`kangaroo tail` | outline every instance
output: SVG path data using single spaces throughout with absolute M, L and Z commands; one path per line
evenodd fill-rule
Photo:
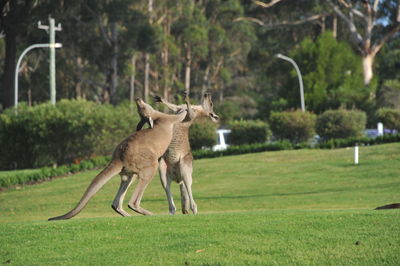
M 56 220 L 60 220 L 69 219 L 73 217 L 79 213 L 86 205 L 89 201 L 103 186 L 105 184 L 114 176 L 119 173 L 122 169 L 122 164 L 119 162 L 111 162 L 101 173 L 96 176 L 88 187 L 86 191 L 79 202 L 74 209 L 69 212 L 65 214 L 60 216 L 54 217 L 48 219 L 49 221 Z

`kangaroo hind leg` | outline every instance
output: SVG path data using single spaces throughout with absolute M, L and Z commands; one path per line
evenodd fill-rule
M 183 181 L 179 184 L 180 188 L 181 196 L 181 201 L 182 213 L 185 214 L 189 214 L 189 208 L 190 204 L 188 192 L 187 193 L 186 187 Z
M 176 211 L 176 208 L 174 203 L 173 198 L 170 187 L 171 183 L 171 178 L 169 178 L 167 171 L 167 165 L 164 160 L 164 159 L 161 158 L 159 162 L 159 168 L 160 180 L 163 188 L 164 188 L 167 198 L 169 206 L 169 213 L 170 215 L 174 215 Z
M 154 214 L 140 206 L 141 200 L 143 196 L 145 190 L 147 186 L 150 182 L 154 176 L 157 169 L 157 163 L 156 163 L 151 167 L 149 167 L 139 172 L 138 177 L 139 177 L 138 182 L 131 199 L 128 204 L 128 207 L 132 209 L 134 211 L 140 214 L 147 215 L 152 215 Z
M 130 185 L 132 184 L 136 177 L 136 175 L 132 174 L 121 173 L 121 181 L 119 189 L 114 200 L 112 204 L 112 208 L 119 214 L 122 216 L 131 216 L 129 213 L 124 210 L 123 209 L 123 201 L 127 191 Z
M 193 214 L 197 214 L 197 206 L 193 198 L 192 189 L 192 171 L 193 169 L 191 160 L 184 158 L 184 160 L 180 162 L 180 173 L 182 177 L 184 185 L 186 189 L 188 197 L 189 197 L 190 207 L 193 213 Z

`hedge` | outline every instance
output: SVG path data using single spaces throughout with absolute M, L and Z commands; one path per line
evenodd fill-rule
M 26 184 L 42 181 L 54 177 L 61 176 L 88 170 L 104 166 L 111 160 L 111 156 L 101 156 L 86 160 L 82 160 L 79 164 L 65 165 L 58 167 L 54 168 L 50 167 L 44 167 L 37 170 L 39 171 L 32 172 L 11 174 L 0 177 L 0 188 L 10 187 L 10 186 Z
M 268 151 L 273 151 L 293 149 L 293 145 L 287 141 L 279 141 L 281 142 L 265 143 L 260 143 L 248 144 L 237 146 L 230 146 L 225 150 L 218 151 L 206 150 L 197 150 L 192 152 L 195 159 L 207 158 L 211 158 L 232 155 L 237 155 L 241 154 L 261 152 Z
M 361 111 L 355 110 L 329 110 L 317 117 L 316 126 L 316 131 L 319 136 L 324 139 L 345 138 L 358 137 L 362 136 L 366 126 L 367 118 L 366 113 Z
M 350 147 L 355 146 L 355 144 L 362 145 L 368 145 L 366 146 L 372 145 L 383 144 L 387 143 L 400 142 L 400 134 L 392 134 L 394 135 L 389 135 L 379 136 L 375 138 L 361 137 L 340 138 L 336 139 L 330 139 L 324 142 L 320 143 L 316 145 L 316 148 L 327 149 L 339 148 Z
M 218 124 L 213 122 L 209 119 L 207 118 L 203 118 L 205 119 L 199 119 L 193 123 L 189 129 L 189 139 L 191 147 L 194 150 L 200 149 L 204 147 L 209 148 L 210 148 L 216 144 L 216 131 Z
M 298 143 L 306 141 L 312 138 L 315 134 L 315 125 L 316 115 L 308 112 L 302 112 L 300 109 L 295 111 L 272 112 L 269 120 L 272 132 L 275 138 L 282 140 L 284 139 L 289 140 L 294 143 Z
M 389 129 L 394 130 L 400 131 L 400 109 L 383 108 L 379 108 L 376 113 L 376 117 L 378 121 L 383 123 L 384 127 Z
M 231 130 L 229 137 L 232 145 L 238 145 L 258 143 L 262 143 L 267 141 L 271 134 L 267 123 L 260 120 L 238 120 L 228 123 Z
M 136 112 L 131 113 L 128 106 L 122 106 L 114 107 L 110 105 L 103 105 L 81 100 L 62 100 L 54 106 L 48 103 L 30 107 L 23 104 L 19 105 L 17 114 L 12 107 L 0 115 L 0 146 L 3 150 L 0 154 L 0 169 L 4 170 L 11 169 L 17 169 L 36 168 L 46 166 L 68 164 L 80 159 L 87 159 L 94 155 L 103 155 L 110 154 L 119 142 L 133 132 L 139 119 Z

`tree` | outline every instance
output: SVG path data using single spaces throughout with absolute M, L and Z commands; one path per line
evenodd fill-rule
M 356 0 L 330 0 L 326 1 L 302 1 L 311 6 L 309 9 L 313 14 L 301 15 L 295 19 L 279 17 L 278 21 L 272 16 L 267 19 L 262 17 L 261 19 L 254 17 L 240 17 L 236 20 L 248 20 L 270 29 L 285 26 L 295 26 L 310 22 L 319 22 L 322 20 L 321 28 L 325 27 L 324 23 L 326 16 L 329 16 L 332 12 L 344 21 L 350 34 L 349 40 L 355 47 L 362 57 L 362 61 L 364 78 L 364 84 L 369 85 L 373 77 L 373 65 L 375 57 L 386 43 L 400 30 L 400 1 L 396 0 L 364 0 L 360 1 Z M 266 4 L 255 0 L 255 4 L 264 8 L 270 8 L 281 2 L 287 3 L 282 0 L 280 1 L 276 0 Z M 293 18 L 293 12 L 288 16 Z M 328 10 L 330 5 L 332 11 Z M 295 5 L 299 5 L 298 0 Z
M 329 31 L 319 36 L 315 41 L 308 37 L 301 42 L 299 48 L 295 49 L 291 55 L 298 64 L 302 71 L 305 89 L 305 100 L 307 109 L 317 113 L 320 113 L 328 109 L 336 109 L 340 107 L 352 108 L 353 107 L 364 108 L 365 103 L 369 101 L 370 91 L 363 83 L 360 57 L 354 53 L 352 49 L 347 43 L 339 41 L 333 38 L 332 33 Z M 292 91 L 295 84 L 295 77 L 293 86 L 288 86 Z M 290 95 L 294 93 L 289 91 L 284 94 Z M 292 77 L 297 75 L 292 71 Z M 291 97 L 290 99 L 298 99 L 298 97 Z
M 5 108 L 12 106 L 14 101 L 14 79 L 16 63 L 17 43 L 17 38 L 21 28 L 29 14 L 33 6 L 34 6 L 33 1 L 22 1 L 2 0 L 0 3 L 0 9 L 1 13 L 0 18 L 0 33 L 5 36 L 5 50 L 6 54 L 5 57 L 4 70 L 2 78 L 3 97 L 2 101 L 4 109 Z
M 400 1 L 396 0 L 364 0 L 360 1 L 352 0 L 328 0 L 329 5 L 332 7 L 334 12 L 344 21 L 348 28 L 351 36 L 350 40 L 362 56 L 362 60 L 364 79 L 364 84 L 369 85 L 373 77 L 373 64 L 376 56 L 382 48 L 400 29 Z

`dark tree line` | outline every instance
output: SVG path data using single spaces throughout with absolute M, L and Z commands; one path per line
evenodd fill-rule
M 298 83 L 292 66 L 274 57 L 278 52 L 295 58 L 304 76 L 307 109 L 318 113 L 330 108 L 355 107 L 368 111 L 386 103 L 381 96 L 388 90 L 394 94 L 400 87 L 397 73 L 391 66 L 398 64 L 395 56 L 399 50 L 400 7 L 399 0 L 353 0 L 301 0 L 297 1 L 281 0 L 257 1 L 241 0 L 211 0 L 207 1 L 177 0 L 170 1 L 90 0 L 38 0 L 0 0 L 0 52 L 1 81 L 0 93 L 2 108 L 12 107 L 14 95 L 14 74 L 17 57 L 30 44 L 48 41 L 48 36 L 36 27 L 39 20 L 46 23 L 50 14 L 64 29 L 56 34 L 56 41 L 63 43 L 63 48 L 57 50 L 57 98 L 82 98 L 95 101 L 116 104 L 141 96 L 147 99 L 154 93 L 170 99 L 181 90 L 189 90 L 194 99 L 199 99 L 205 91 L 212 92 L 219 110 L 236 118 L 265 118 L 271 110 L 281 110 L 299 107 Z M 49 98 L 48 63 L 48 50 L 42 49 L 29 52 L 20 68 L 20 101 L 26 101 L 32 104 L 45 101 Z

